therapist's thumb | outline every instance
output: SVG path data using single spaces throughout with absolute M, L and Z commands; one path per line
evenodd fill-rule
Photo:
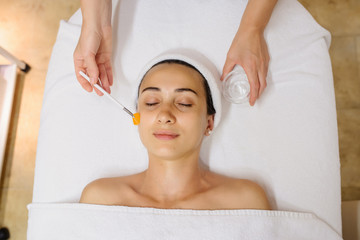
M 99 74 L 99 70 L 95 60 L 95 55 L 91 54 L 85 57 L 86 71 L 90 79 L 92 85 L 94 85 L 98 80 Z
M 235 62 L 232 61 L 227 58 L 224 65 L 222 74 L 221 79 L 221 81 L 223 81 L 228 73 L 231 72 L 235 65 Z

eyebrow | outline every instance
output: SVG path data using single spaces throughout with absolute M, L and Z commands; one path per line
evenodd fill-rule
M 142 90 L 144 91 L 140 92 L 143 93 L 145 91 L 149 90 L 156 91 L 160 91 L 160 89 L 155 87 L 148 87 Z
M 192 89 L 188 88 L 179 88 L 174 90 L 176 91 L 174 92 L 191 92 L 198 96 L 197 92 Z M 141 93 L 143 93 L 143 92 L 148 90 L 155 91 L 161 91 L 160 88 L 154 87 L 148 87 L 144 89 L 143 89 Z

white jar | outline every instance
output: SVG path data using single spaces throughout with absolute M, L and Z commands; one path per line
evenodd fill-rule
M 240 104 L 245 103 L 249 101 L 250 93 L 250 85 L 246 74 L 244 70 L 241 66 L 237 65 L 235 65 L 235 66 L 231 72 L 226 76 L 222 83 L 222 91 L 224 98 L 228 101 L 232 103 Z

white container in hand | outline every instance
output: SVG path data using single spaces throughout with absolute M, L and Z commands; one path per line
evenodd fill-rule
M 244 70 L 241 66 L 237 65 L 235 65 L 235 66 L 231 72 L 226 76 L 222 83 L 222 92 L 225 99 L 230 102 L 238 104 L 245 103 L 249 101 L 250 91 L 250 85 L 246 74 Z

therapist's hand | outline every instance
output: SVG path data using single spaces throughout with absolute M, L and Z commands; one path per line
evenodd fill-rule
M 249 102 L 252 107 L 254 105 L 256 100 L 260 97 L 267 85 L 266 80 L 267 73 L 268 71 L 269 55 L 266 42 L 263 35 L 263 31 L 253 30 L 247 30 L 241 31 L 240 28 L 235 36 L 232 43 L 227 55 L 226 61 L 223 68 L 223 73 L 220 79 L 223 81 L 226 75 L 231 72 L 233 68 L 236 64 L 242 66 L 244 69 L 248 78 L 250 85 L 250 97 Z
M 94 83 L 98 82 L 98 78 L 101 79 L 99 84 L 106 91 L 110 94 L 110 87 L 113 83 L 113 78 L 111 61 L 112 47 L 112 33 L 111 26 L 110 26 L 103 29 L 83 28 L 80 36 L 78 44 L 74 52 L 74 62 L 76 74 L 77 79 L 81 85 L 86 91 L 91 92 L 93 88 Z M 80 75 L 79 71 L 85 72 L 90 78 L 92 85 Z M 96 93 L 100 96 L 104 95 L 100 91 L 94 88 Z
M 112 38 L 111 15 L 112 7 L 111 0 L 80 0 L 83 23 L 82 22 L 81 34 L 79 40 L 73 55 L 76 75 L 77 79 L 83 88 L 88 92 L 92 92 L 94 83 L 97 83 L 106 91 L 110 94 L 110 88 L 113 84 L 112 63 L 111 65 L 112 51 Z M 82 71 L 90 77 L 91 84 L 78 73 Z M 95 88 L 94 87 L 96 93 L 100 96 L 104 94 Z M 101 80 L 98 82 L 98 77 Z

